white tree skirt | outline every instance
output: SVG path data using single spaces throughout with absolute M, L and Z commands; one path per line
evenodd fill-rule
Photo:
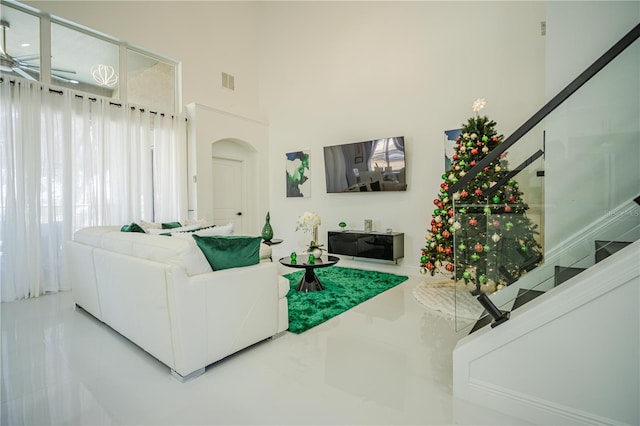
M 448 280 L 447 282 L 422 282 L 415 287 L 413 292 L 415 299 L 429 309 L 449 317 L 456 317 L 461 319 L 478 320 L 484 310 L 482 306 L 468 291 L 461 289 L 456 290 L 452 281 Z

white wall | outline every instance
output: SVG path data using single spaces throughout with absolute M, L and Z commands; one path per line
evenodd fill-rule
M 548 250 L 555 250 L 570 236 L 640 193 L 640 170 L 637 166 L 640 156 L 640 76 L 638 72 L 638 62 L 640 55 L 640 42 L 636 41 L 632 52 L 627 52 L 608 66 L 600 76 L 589 82 L 573 96 L 574 100 L 558 109 L 546 122 L 547 133 L 545 163 L 546 174 L 545 189 L 547 203 L 545 235 Z M 546 70 L 547 96 L 552 97 L 582 72 L 640 21 L 640 2 L 626 2 L 608 1 L 601 2 L 583 1 L 577 2 L 548 2 Z
M 255 6 L 252 2 L 236 1 L 227 2 L 211 1 L 26 1 L 27 5 L 85 26 L 160 55 L 182 62 L 183 105 L 195 103 L 249 117 L 260 119 L 258 108 L 257 28 Z M 235 92 L 221 87 L 221 72 L 225 72 L 235 76 Z
M 273 249 L 285 253 L 302 248 L 309 238 L 293 231 L 296 218 L 306 210 L 317 211 L 323 220 L 321 241 L 326 242 L 326 231 L 336 229 L 339 222 L 344 220 L 352 228 L 363 229 L 363 219 L 373 219 L 375 230 L 390 228 L 405 233 L 405 257 L 399 270 L 418 275 L 419 256 L 434 206 L 432 202 L 438 192 L 444 165 L 443 131 L 459 127 L 472 115 L 471 104 L 477 97 L 486 97 L 488 104 L 484 112 L 497 121 L 499 131 L 507 136 L 544 103 L 544 39 L 540 34 L 540 23 L 544 18 L 544 2 L 272 2 L 260 4 L 260 99 L 270 125 L 270 166 L 271 222 L 276 236 L 286 241 Z M 323 161 L 323 146 L 404 134 L 408 158 L 408 192 L 402 193 L 326 194 Z M 311 197 L 301 199 L 285 197 L 285 152 L 309 150 L 311 154 Z
M 420 253 L 443 172 L 444 130 L 460 127 L 472 114 L 471 103 L 480 96 L 489 102 L 484 112 L 497 122 L 499 131 L 507 136 L 544 103 L 544 39 L 540 34 L 540 23 L 546 14 L 544 2 L 395 2 L 154 2 L 32 1 L 28 4 L 182 62 L 183 104 L 193 103 L 269 124 L 268 188 L 269 206 L 275 234 L 286 242 L 274 248 L 275 255 L 300 249 L 309 237 L 294 232 L 294 220 L 306 210 L 316 210 L 323 218 L 323 234 L 344 220 L 353 228 L 362 228 L 364 219 L 373 219 L 377 229 L 391 228 L 405 233 L 405 258 L 398 272 L 417 274 Z M 403 134 L 407 145 L 408 192 L 392 194 L 325 194 L 322 150 L 323 146 Z M 284 153 L 303 149 L 311 150 L 311 198 L 287 199 L 285 195 Z M 224 71 L 236 75 L 236 92 L 220 88 L 220 73 Z

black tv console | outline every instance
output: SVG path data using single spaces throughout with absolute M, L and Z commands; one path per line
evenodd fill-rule
M 329 253 L 365 258 L 395 261 L 400 258 L 404 257 L 404 233 L 392 232 L 368 232 L 356 230 L 347 230 L 343 231 L 328 231 L 328 249 Z

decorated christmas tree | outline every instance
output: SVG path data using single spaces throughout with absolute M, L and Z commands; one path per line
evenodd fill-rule
M 541 247 L 535 237 L 538 233 L 537 226 L 525 215 L 529 207 L 525 202 L 515 177 L 509 177 L 509 173 L 506 152 L 487 166 L 462 189 L 448 196 L 449 186 L 454 184 L 493 149 L 503 141 L 503 136 L 497 133 L 495 121 L 477 114 L 485 105 L 484 99 L 477 99 L 472 107 L 477 116 L 468 119 L 456 141 L 451 166 L 443 175 L 438 196 L 432 201 L 435 206 L 420 259 L 421 273 L 440 273 L 449 275 L 473 293 L 492 292 L 512 283 L 542 260 Z

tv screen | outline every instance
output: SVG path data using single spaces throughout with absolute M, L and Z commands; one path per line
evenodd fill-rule
M 406 181 L 404 136 L 400 136 L 324 147 L 324 153 L 326 188 L 328 193 L 359 192 L 397 191 L 405 191 L 407 187 Z

